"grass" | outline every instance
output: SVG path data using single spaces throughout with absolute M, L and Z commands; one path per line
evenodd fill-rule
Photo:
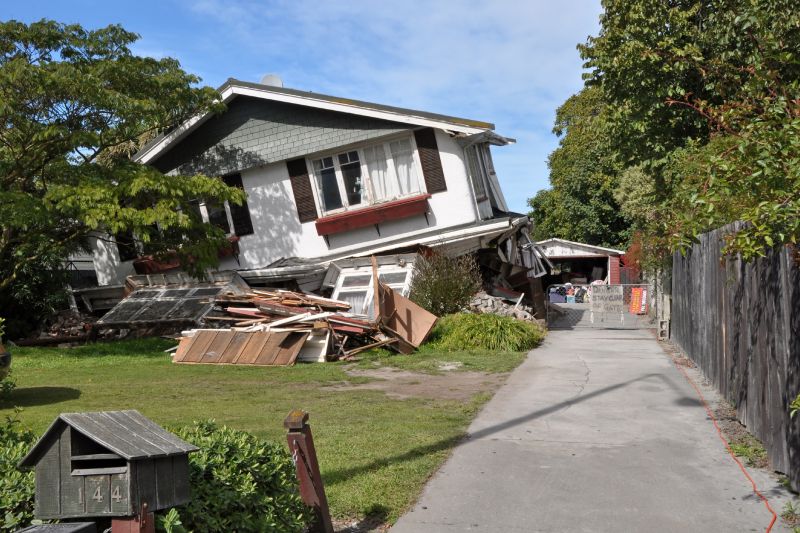
M 790 502 L 786 502 L 781 513 L 781 517 L 786 524 L 793 527 L 800 525 L 800 506 L 796 503 Z M 793 529 L 797 530 L 798 528 Z
M 747 434 L 739 439 L 739 442 L 731 442 L 730 447 L 734 454 L 739 457 L 743 458 L 748 466 L 762 468 L 768 465 L 768 458 L 767 453 L 762 443 L 751 435 Z
M 509 352 L 463 351 L 443 352 L 429 345 L 423 345 L 416 353 L 408 355 L 401 355 L 382 349 L 377 349 L 359 354 L 360 360 L 357 365 L 360 368 L 374 368 L 378 366 L 387 366 L 417 372 L 437 374 L 443 373 L 440 366 L 455 363 L 454 371 L 478 371 L 492 373 L 502 373 L 509 372 L 518 366 L 525 358 L 527 352 Z
M 477 389 L 469 402 L 423 399 L 390 400 L 383 392 L 366 390 L 322 390 L 324 384 L 368 382 L 344 373 L 345 363 L 309 364 L 286 368 L 252 368 L 233 366 L 173 365 L 164 350 L 174 344 L 158 338 L 95 344 L 71 349 L 39 348 L 15 348 L 13 366 L 17 389 L 0 403 L 0 416 L 13 413 L 14 405 L 24 408 L 19 416 L 22 422 L 40 434 L 60 412 L 126 409 L 137 409 L 161 425 L 176 427 L 209 418 L 226 425 L 279 441 L 284 441 L 283 417 L 293 408 L 308 410 L 333 516 L 340 518 L 360 518 L 373 514 L 392 522 L 411 504 L 430 475 L 440 466 L 453 446 L 461 439 L 469 422 L 490 395 Z M 386 365 L 424 372 L 437 372 L 440 362 L 461 363 L 461 369 L 507 373 L 521 362 L 525 354 L 513 353 L 462 352 L 442 353 L 427 348 L 411 356 L 392 356 L 378 352 L 368 354 L 360 364 L 372 367 Z

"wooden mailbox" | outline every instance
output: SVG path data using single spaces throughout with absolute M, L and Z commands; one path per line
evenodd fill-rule
M 19 465 L 24 468 L 35 468 L 35 516 L 41 519 L 54 519 L 88 517 L 126 517 L 139 515 L 143 508 L 150 512 L 185 504 L 190 500 L 188 453 L 199 449 L 165 430 L 135 410 L 82 413 L 64 413 L 58 417 Z

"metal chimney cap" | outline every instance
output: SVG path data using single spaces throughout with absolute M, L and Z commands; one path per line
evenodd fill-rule
M 283 84 L 281 77 L 275 74 L 265 74 L 261 79 L 260 84 L 264 85 L 282 88 Z

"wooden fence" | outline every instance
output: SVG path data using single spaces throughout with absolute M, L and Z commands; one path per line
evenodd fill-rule
M 673 259 L 671 328 L 673 341 L 702 369 L 706 376 L 735 407 L 740 421 L 764 443 L 775 469 L 788 475 L 795 489 L 800 488 L 800 415 L 790 420 L 789 405 L 800 390 L 800 270 L 793 260 L 793 250 L 782 247 L 774 249 L 766 257 L 745 263 L 738 258 L 722 258 L 723 236 L 742 227 L 738 223 L 704 234 L 686 257 L 676 254 Z

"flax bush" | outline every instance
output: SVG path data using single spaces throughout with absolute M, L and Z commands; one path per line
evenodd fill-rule
M 536 347 L 542 342 L 545 336 L 545 330 L 536 323 L 490 314 L 459 313 L 446 316 L 440 319 L 431 335 L 429 342 L 437 348 L 447 351 L 476 350 L 499 351 L 525 351 Z
M 420 256 L 415 264 L 414 274 L 410 289 L 410 299 L 422 307 L 438 316 L 457 312 L 463 310 L 468 304 L 473 295 L 481 288 L 482 281 L 479 269 L 474 258 L 470 255 L 452 258 L 437 254 L 427 257 Z

